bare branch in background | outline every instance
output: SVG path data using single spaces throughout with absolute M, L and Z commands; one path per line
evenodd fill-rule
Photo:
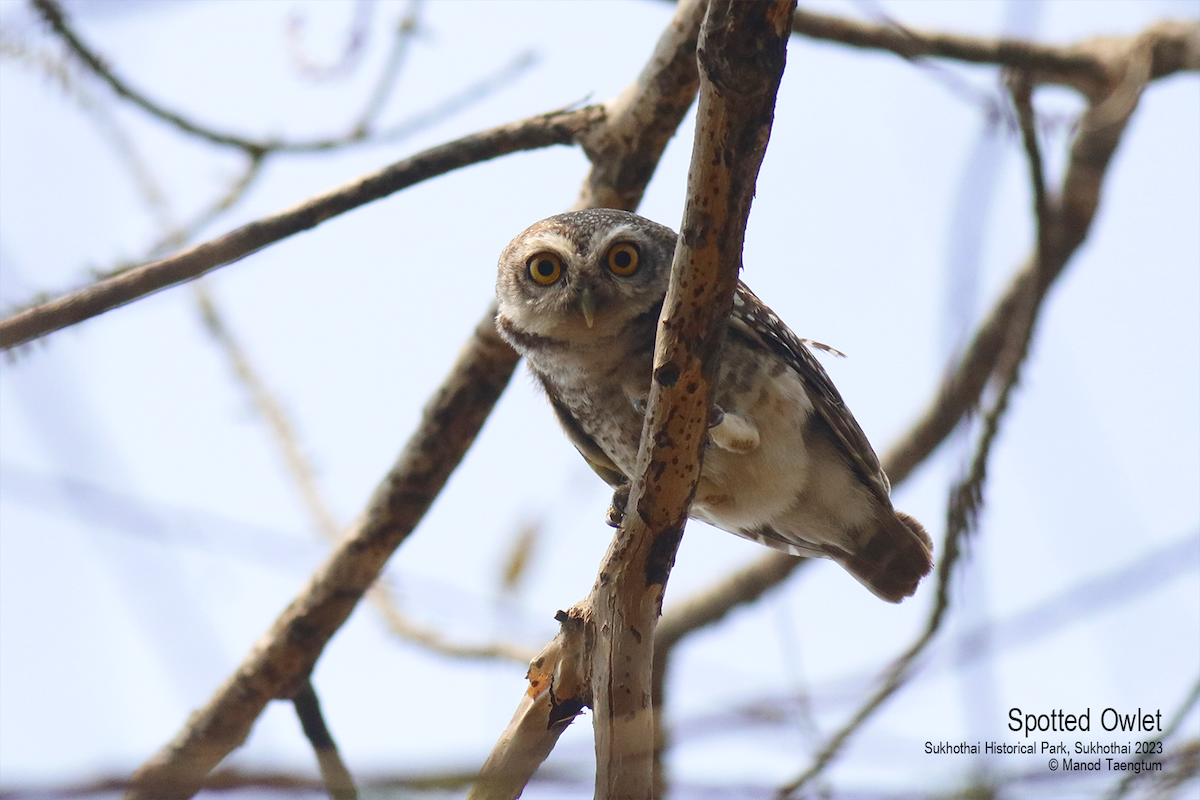
M 393 89 L 409 51 L 412 41 L 419 30 L 420 20 L 421 0 L 410 0 L 398 24 L 384 68 L 381 73 L 365 107 L 351 131 L 350 136 L 364 136 L 368 133 L 381 112 Z
M 1034 280 L 1034 272 L 1028 267 L 1017 274 L 980 327 L 955 369 L 946 379 L 928 408 L 881 460 L 893 487 L 898 486 L 940 445 L 966 415 L 977 406 L 990 377 L 994 375 L 1012 319 Z M 787 577 L 799 560 L 773 551 L 688 602 L 707 609 L 706 615 L 693 618 L 705 625 L 723 617 L 733 607 L 752 600 Z M 1200 24 L 1167 22 L 1158 24 L 1142 35 L 1154 39 L 1150 51 L 1155 54 L 1151 74 L 1160 78 L 1178 71 L 1200 69 Z M 895 50 L 896 32 L 893 28 L 848 21 L 800 10 L 796 13 L 794 29 L 806 35 L 861 47 Z M 979 63 L 1002 63 L 1029 48 L 1025 42 L 1006 43 L 945 34 L 928 34 L 928 40 L 944 43 L 936 46 L 926 41 L 919 55 L 955 56 L 970 53 Z M 1033 46 L 1033 62 L 1048 73 L 1084 64 L 1084 54 L 1076 53 L 1076 49 Z M 695 629 L 687 626 L 682 617 L 677 623 L 668 611 L 659 630 L 673 630 L 673 642 Z M 1108 52 L 1120 50 L 1113 42 L 1134 40 L 1090 40 L 1105 43 Z M 656 660 L 666 666 L 669 646 L 656 654 Z M 1097 62 L 1089 61 L 1092 66 L 1079 66 L 1090 74 Z M 746 600 L 746 587 L 755 587 Z
M 193 279 L 290 236 L 312 228 L 333 217 L 429 179 L 460 168 L 516 152 L 572 143 L 579 133 L 603 119 L 603 110 L 595 106 L 577 110 L 552 112 L 468 136 L 402 160 L 340 188 L 315 197 L 295 207 L 248 224 L 188 250 L 141 267 L 16 314 L 0 322 L 0 347 L 7 349 L 90 318 L 173 285 Z
M 306 680 L 299 692 L 291 699 L 305 735 L 314 750 L 325 788 L 331 800 L 357 800 L 358 794 L 351 776 L 343 761 L 325 722 L 315 690 L 310 680 Z
M 33 5 L 50 27 L 84 63 L 91 71 L 105 82 L 114 92 L 153 116 L 167 122 L 183 132 L 199 137 L 213 144 L 237 147 L 252 156 L 264 154 L 271 147 L 265 143 L 252 141 L 237 135 L 196 124 L 182 115 L 155 102 L 134 89 L 112 71 L 102 58 L 85 44 L 70 25 L 59 5 L 51 0 L 33 0 Z
M 391 89 L 403 60 L 396 52 L 404 53 L 413 28 L 401 24 L 401 33 L 369 103 L 357 123 L 346 134 L 309 140 L 255 139 L 219 130 L 199 123 L 154 101 L 117 75 L 101 56 L 86 44 L 71 26 L 62 10 L 54 0 L 34 0 L 34 6 L 54 31 L 83 63 L 118 95 L 150 115 L 171 125 L 180 131 L 214 144 L 240 149 L 252 158 L 275 153 L 312 153 L 337 149 L 356 144 L 391 142 L 444 119 L 473 102 L 508 84 L 536 61 L 530 53 L 521 53 L 496 73 L 408 120 L 376 134 L 372 125 Z
M 161 258 L 185 245 L 196 237 L 204 227 L 210 224 L 237 204 L 246 194 L 262 173 L 265 157 L 250 157 L 241 173 L 229 184 L 228 188 L 188 222 L 169 231 L 149 249 L 145 260 Z M 96 277 L 101 278 L 110 277 L 141 265 L 133 264 Z
M 244 172 L 232 185 L 189 222 L 178 226 L 171 220 L 167 202 L 136 149 L 107 109 L 70 76 L 68 66 L 62 60 L 30 48 L 4 30 L 3 55 L 24 61 L 48 75 L 78 99 L 129 171 L 160 227 L 169 231 L 139 262 L 121 264 L 96 276 L 110 278 L 162 257 L 191 241 L 201 230 L 235 205 L 258 177 L 269 156 L 277 154 L 323 153 L 355 145 L 394 143 L 441 122 L 508 85 L 537 62 L 531 52 L 521 52 L 500 69 L 430 107 L 378 132 L 373 125 L 399 74 L 410 41 L 417 31 L 420 0 L 413 0 L 399 24 L 393 50 L 359 121 L 344 135 L 301 141 L 276 139 L 256 141 L 217 131 L 166 109 L 136 90 L 115 74 L 102 57 L 83 42 L 54 0 L 35 0 L 34 7 L 85 68 L 111 88 L 117 94 L 149 114 L 210 143 L 231 145 L 244 151 L 248 158 Z M 369 22 L 370 2 L 360 3 L 347 51 L 361 52 L 365 30 L 361 27 Z M 295 32 L 298 18 L 293 18 L 289 31 Z
M 267 387 L 250 361 L 244 349 L 223 320 L 204 282 L 193 283 L 196 300 L 205 328 L 217 343 L 230 366 L 239 384 L 246 390 L 255 409 L 269 430 L 272 438 L 279 450 L 286 470 L 296 488 L 309 517 L 319 532 L 330 541 L 335 541 L 341 533 L 342 527 L 327 503 L 317 483 L 315 472 L 281 403 Z
M 1036 79 L 1033 73 L 1017 74 L 1012 83 L 1035 188 L 1035 214 L 1039 228 L 1035 250 L 1023 274 L 1027 275 L 1022 296 L 1018 294 L 991 378 L 996 396 L 985 414 L 969 472 L 952 491 L 947 514 L 947 527 L 937 567 L 937 594 L 923 632 L 891 666 L 879 687 L 849 720 L 831 736 L 804 774 L 780 789 L 779 796 L 788 798 L 803 788 L 836 757 L 845 743 L 886 700 L 908 680 L 918 656 L 935 636 L 950 605 L 950 579 L 967 536 L 972 532 L 981 506 L 988 456 L 1026 356 L 1038 315 L 1048 291 L 1086 237 L 1099 202 L 1103 180 L 1111 158 L 1146 83 L 1151 79 L 1153 52 L 1171 49 L 1173 30 L 1161 23 L 1140 35 L 1117 43 L 1106 42 L 1105 47 L 1124 54 L 1123 69 L 1113 71 L 1109 95 L 1092 101 L 1071 149 L 1067 171 L 1058 198 L 1050 199 L 1045 191 L 1029 96 Z M 1193 31 L 1200 38 L 1200 24 Z M 1167 46 L 1159 40 L 1166 35 Z

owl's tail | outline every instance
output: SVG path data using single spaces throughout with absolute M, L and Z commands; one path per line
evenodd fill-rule
M 840 564 L 875 595 L 888 602 L 897 603 L 914 593 L 920 581 L 932 568 L 932 541 L 920 523 L 902 512 L 882 513 L 874 530 L 862 539 L 863 544 L 852 553 L 833 547 L 827 547 L 826 554 Z

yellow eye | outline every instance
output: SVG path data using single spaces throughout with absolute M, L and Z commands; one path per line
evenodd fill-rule
M 562 264 L 559 257 L 549 252 L 543 252 L 535 255 L 527 261 L 528 270 L 531 278 L 540 285 L 549 285 L 558 280 L 562 273 Z
M 611 247 L 606 256 L 606 261 L 609 268 L 614 274 L 621 276 L 629 276 L 635 273 L 639 266 L 639 251 L 634 245 L 627 243 L 621 243 Z

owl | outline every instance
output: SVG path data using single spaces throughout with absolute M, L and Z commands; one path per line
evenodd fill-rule
M 913 594 L 921 578 L 931 570 L 931 541 L 918 521 L 892 508 L 889 483 L 872 448 L 826 373 L 803 342 L 740 281 L 724 338 L 719 371 L 711 391 L 711 409 L 701 475 L 690 515 L 724 530 L 794 555 L 826 557 L 837 562 L 878 597 L 893 603 Z M 564 213 L 534 224 L 510 242 L 498 260 L 498 332 L 525 358 L 569 437 L 594 471 L 616 490 L 609 520 L 617 525 L 635 468 L 650 386 L 657 324 L 666 294 L 677 237 L 673 230 L 628 212 L 604 209 Z

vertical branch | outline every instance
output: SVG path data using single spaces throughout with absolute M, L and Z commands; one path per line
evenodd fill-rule
M 637 469 L 623 523 L 605 557 L 589 602 L 596 644 L 590 658 L 597 761 L 596 798 L 649 798 L 653 792 L 652 758 L 655 742 L 651 681 L 654 634 L 665 588 L 698 483 L 709 418 L 709 391 L 719 365 L 720 348 L 741 263 L 742 243 L 757 175 L 769 137 L 794 3 L 781 0 L 770 3 L 711 2 L 701 31 L 697 50 L 701 76 L 698 120 L 690 172 L 688 198 L 656 341 L 652 387 L 641 439 Z
M 669 25 L 660 37 L 653 54 L 635 82 L 605 108 L 605 123 L 579 135 L 580 142 L 593 164 L 573 209 L 605 207 L 635 210 L 669 140 L 690 108 L 700 84 L 695 49 L 707 5 L 704 0 L 681 0 Z M 554 747 L 560 735 L 584 706 L 592 706 L 588 654 L 591 648 L 592 629 L 582 607 L 559 613 L 560 633 L 532 662 L 527 676 L 530 684 L 509 724 L 499 738 L 468 795 L 471 800 L 511 800 L 519 796 L 530 778 Z

